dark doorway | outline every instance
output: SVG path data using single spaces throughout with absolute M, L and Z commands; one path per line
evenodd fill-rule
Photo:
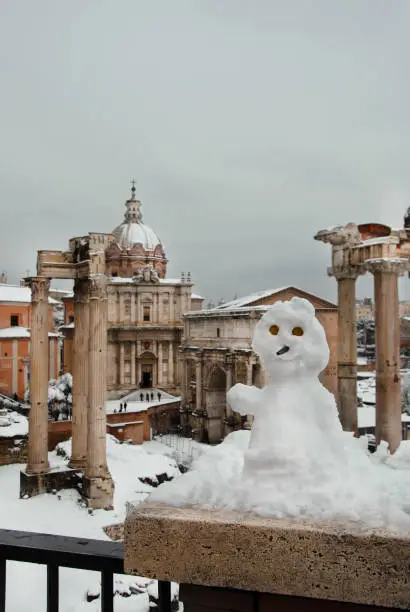
M 148 371 L 143 371 L 142 374 L 142 388 L 152 388 L 152 372 Z

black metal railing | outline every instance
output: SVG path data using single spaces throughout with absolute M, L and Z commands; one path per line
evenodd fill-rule
M 6 581 L 7 577 L 6 566 L 7 560 L 47 565 L 47 612 L 59 612 L 59 567 L 64 567 L 101 572 L 101 612 L 114 612 L 114 574 L 124 574 L 124 548 L 122 543 L 116 542 L 62 536 L 21 531 L 0 529 L 0 612 L 6 612 Z M 171 612 L 171 586 L 169 582 L 158 581 L 158 612 Z

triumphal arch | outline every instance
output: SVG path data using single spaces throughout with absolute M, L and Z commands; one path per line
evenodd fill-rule
M 395 229 L 379 224 L 369 224 L 357 225 L 350 223 L 344 226 L 336 226 L 319 231 L 315 236 L 316 240 L 331 244 L 332 248 L 332 265 L 327 272 L 337 280 L 338 288 L 339 321 L 338 326 L 338 375 L 340 419 L 345 430 L 357 432 L 357 401 L 356 304 L 356 281 L 359 275 L 370 272 L 374 278 L 375 317 L 376 329 L 376 435 L 377 443 L 384 439 L 389 445 L 390 451 L 395 452 L 402 438 L 401 417 L 400 345 L 398 278 L 409 270 L 410 244 L 410 222 L 408 210 L 403 229 Z

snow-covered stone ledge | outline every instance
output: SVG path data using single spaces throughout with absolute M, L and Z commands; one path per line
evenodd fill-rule
M 285 518 L 266 518 L 248 513 L 194 508 L 178 508 L 146 501 L 129 513 L 125 523 L 125 572 L 190 585 L 235 589 L 260 593 L 268 593 L 385 607 L 396 609 L 410 609 L 410 536 L 395 536 L 383 531 L 361 527 L 354 523 L 307 521 Z

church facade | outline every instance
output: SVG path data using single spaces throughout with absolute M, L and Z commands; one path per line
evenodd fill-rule
M 141 203 L 136 197 L 134 185 L 130 197 L 126 202 L 125 220 L 110 233 L 113 239 L 105 250 L 105 266 L 108 279 L 108 324 L 107 387 L 110 397 L 116 397 L 137 388 L 160 388 L 172 393 L 180 393 L 182 372 L 178 349 L 182 340 L 184 313 L 202 308 L 203 298 L 192 293 L 193 285 L 189 271 L 178 278 L 167 278 L 167 259 L 163 245 L 154 231 L 142 222 Z M 75 299 L 73 295 L 62 299 L 65 303 L 65 322 L 62 328 L 65 337 L 63 355 L 64 371 L 73 371 L 73 344 L 75 320 Z M 80 242 L 77 247 L 80 252 L 82 247 Z

